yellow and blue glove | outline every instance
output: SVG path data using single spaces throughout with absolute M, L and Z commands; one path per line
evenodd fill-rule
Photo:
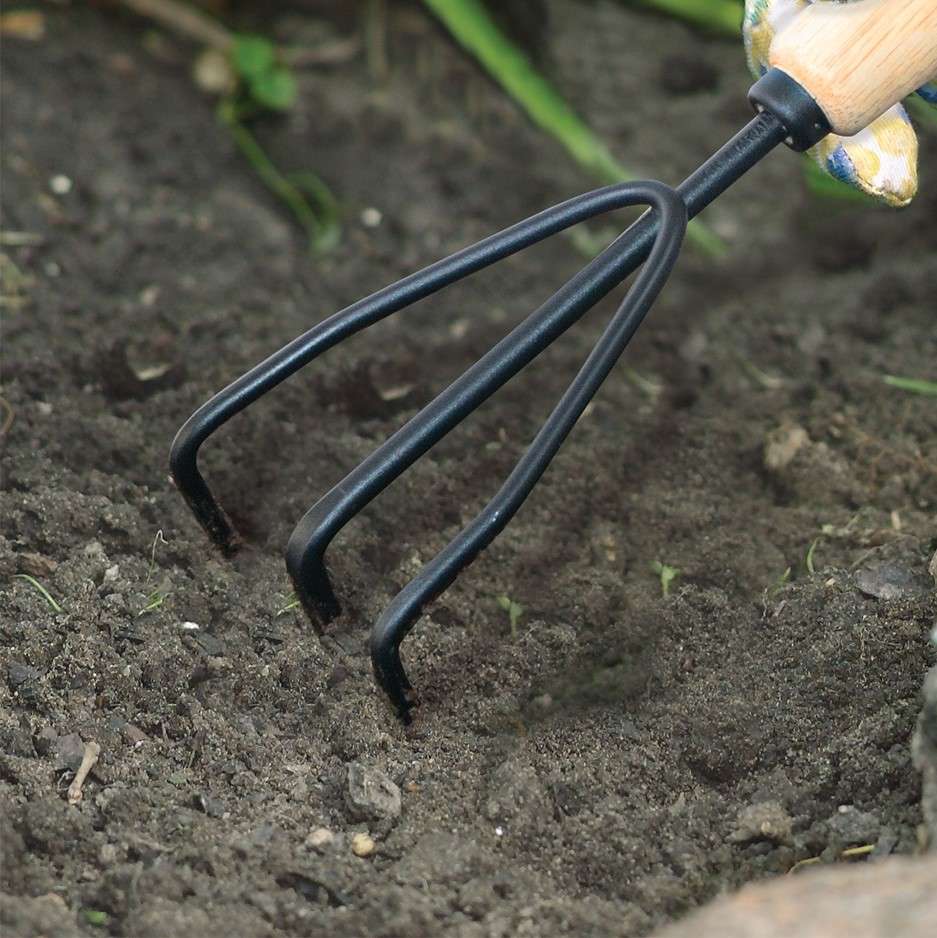
M 918 140 L 904 106 L 897 104 L 862 131 L 851 137 L 830 135 L 810 151 L 820 166 L 832 176 L 892 206 L 904 206 L 912 200 L 917 191 L 918 179 L 917 166 Z M 755 77 L 760 77 L 768 68 L 769 51 L 775 36 L 786 28 L 813 0 L 746 0 L 743 34 L 749 66 Z M 930 103 L 937 104 L 937 80 L 921 88 L 917 93 Z M 816 2 L 853 2 L 853 0 L 816 0 Z

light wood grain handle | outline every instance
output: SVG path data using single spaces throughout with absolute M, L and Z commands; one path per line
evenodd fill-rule
M 770 63 L 792 77 L 816 100 L 836 133 L 848 136 L 857 133 L 909 93 L 937 76 L 937 0 L 855 0 L 849 3 L 822 2 L 813 4 L 777 36 L 770 50 Z

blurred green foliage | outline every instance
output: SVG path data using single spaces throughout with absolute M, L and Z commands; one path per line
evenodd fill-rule
M 232 65 L 248 97 L 259 106 L 273 110 L 288 110 L 296 100 L 296 85 L 294 77 L 288 68 L 278 62 L 275 44 L 264 37 L 253 35 L 237 35 L 234 39 L 231 56 Z
M 250 121 L 266 112 L 281 112 L 289 110 L 295 102 L 297 94 L 296 82 L 290 68 L 280 60 L 276 45 L 265 37 L 249 34 L 236 34 L 230 52 L 230 63 L 237 79 L 236 88 L 221 103 L 218 114 L 230 130 L 235 143 L 268 189 L 286 205 L 307 234 L 311 252 L 323 253 L 337 246 L 341 233 L 338 204 L 327 185 L 313 172 L 286 173 L 278 167 L 248 127 Z
M 634 173 L 619 163 L 606 144 L 581 119 L 550 84 L 533 66 L 521 50 L 505 36 L 492 19 L 482 0 L 424 0 L 425 5 L 440 19 L 459 43 L 474 56 L 536 124 L 561 143 L 576 161 L 602 183 L 611 184 L 636 178 Z M 710 255 L 724 254 L 725 248 L 720 238 L 699 222 L 692 222 L 688 230 L 689 238 Z
M 926 396 L 933 396 L 937 397 L 937 382 L 920 379 L 888 375 L 885 375 L 883 379 L 886 384 L 901 390 Z

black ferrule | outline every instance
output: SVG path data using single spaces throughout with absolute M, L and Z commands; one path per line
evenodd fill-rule
M 823 111 L 811 95 L 795 80 L 778 68 L 772 68 L 753 85 L 749 92 L 749 100 L 757 110 L 769 112 L 780 121 L 789 134 L 785 143 L 796 151 L 804 151 L 813 146 L 830 133 L 831 127 Z

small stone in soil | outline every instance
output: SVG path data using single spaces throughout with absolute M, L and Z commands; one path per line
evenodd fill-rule
M 886 561 L 867 566 L 856 573 L 856 582 L 860 592 L 878 599 L 885 600 L 912 599 L 922 595 L 928 590 L 929 586 L 924 579 L 905 567 Z
M 376 851 L 376 842 L 366 833 L 358 833 L 352 838 L 351 847 L 353 853 L 358 857 L 365 858 L 370 856 Z
M 60 769 L 67 768 L 76 772 L 84 758 L 85 746 L 80 736 L 76 732 L 65 736 L 58 737 L 53 744 L 55 755 L 55 768 Z
M 368 768 L 359 763 L 352 763 L 348 766 L 345 799 L 349 811 L 356 820 L 388 819 L 392 820 L 399 817 L 401 810 L 401 795 L 398 786 L 385 774 L 379 770 Z
M 771 432 L 766 436 L 763 456 L 765 467 L 770 471 L 779 473 L 788 467 L 797 455 L 811 441 L 805 429 L 799 426 L 784 424 Z
M 312 831 L 305 839 L 305 846 L 312 849 L 322 849 L 331 845 L 335 839 L 333 832 L 326 828 L 321 827 Z

